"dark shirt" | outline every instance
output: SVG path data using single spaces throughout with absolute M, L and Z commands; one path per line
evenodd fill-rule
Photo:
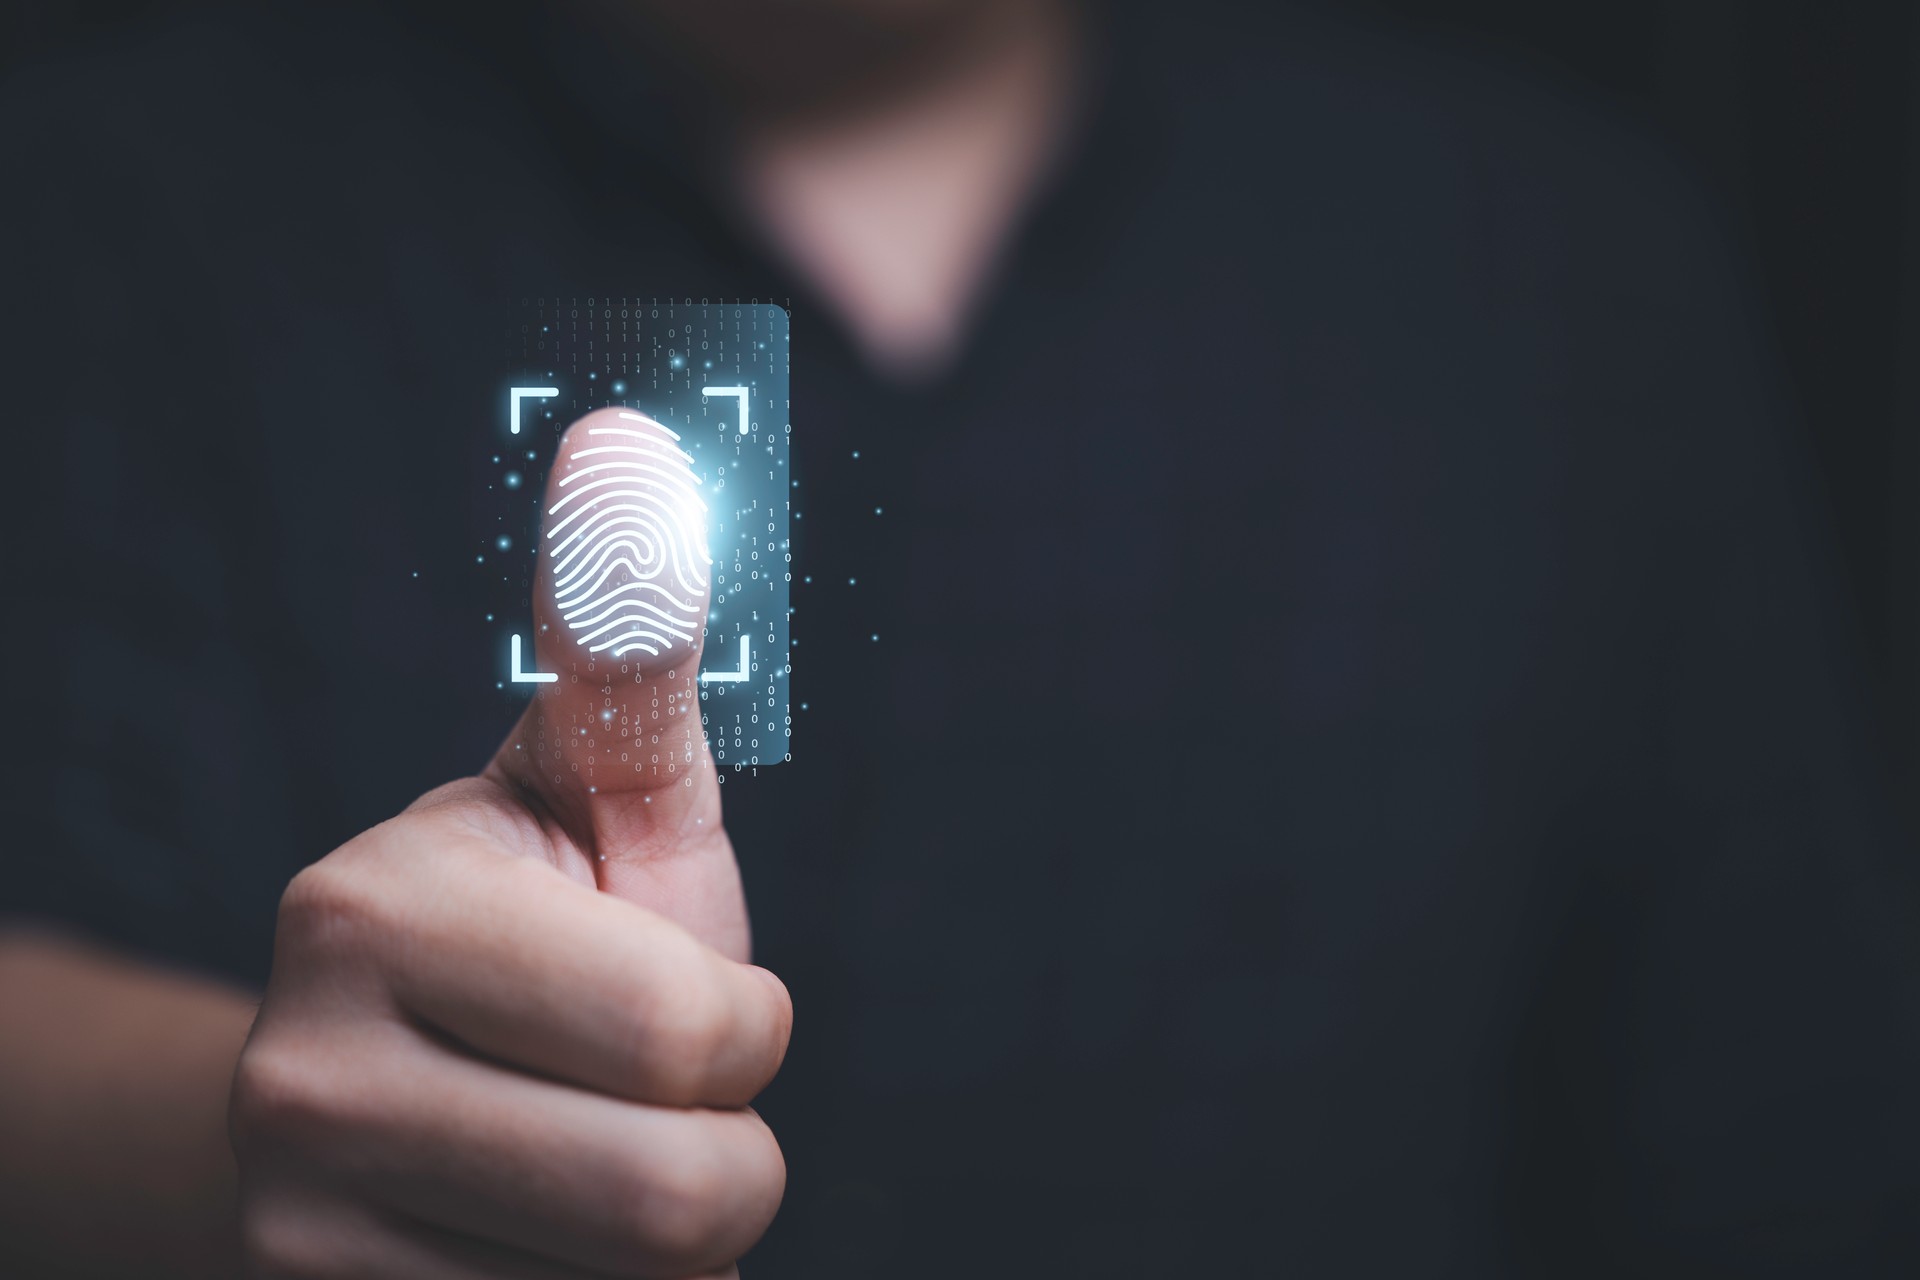
M 486 449 L 505 387 L 504 304 L 525 296 L 776 300 L 793 308 L 795 758 L 727 781 L 725 799 L 763 961 L 790 982 L 799 1018 L 788 1067 L 762 1103 L 789 1156 L 790 1194 L 749 1275 L 1913 1275 L 1918 1017 L 1910 889 L 1880 803 L 1808 471 L 1716 224 L 1662 157 L 1580 106 L 1472 62 L 1302 22 L 1189 5 L 1114 10 L 1099 28 L 1091 102 L 1070 155 L 1022 222 L 956 364 L 932 382 L 890 385 L 713 189 L 715 141 L 645 61 L 549 14 L 490 18 L 279 5 L 129 29 L 14 74 L 0 99 L 5 390 L 22 532 L 9 542 L 9 824 L 0 903 L 174 962 L 262 981 L 278 895 L 293 872 L 441 781 L 479 768 L 514 719 L 473 561 Z

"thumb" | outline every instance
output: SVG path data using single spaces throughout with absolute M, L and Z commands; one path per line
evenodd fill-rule
M 542 501 L 533 599 L 534 671 L 554 677 L 539 685 L 526 711 L 491 765 L 556 836 L 587 860 L 600 887 L 673 917 L 728 954 L 745 959 L 745 911 L 733 858 L 721 822 L 719 787 L 701 721 L 698 675 L 712 579 L 703 484 L 673 430 L 637 411 L 609 408 L 578 419 L 561 437 Z

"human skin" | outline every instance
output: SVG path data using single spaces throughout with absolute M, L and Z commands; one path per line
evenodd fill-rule
M 591 653 L 555 606 L 554 558 L 542 553 L 535 589 L 535 652 L 545 683 L 481 777 L 445 785 L 301 873 L 281 902 L 273 976 L 235 1075 L 232 1104 L 243 1253 L 256 1275 L 680 1277 L 723 1273 L 766 1230 L 784 1191 L 785 1166 L 771 1131 L 747 1105 L 777 1071 L 792 1027 L 788 993 L 770 972 L 750 965 L 747 912 L 698 709 L 698 625 L 659 652 Z M 545 503 L 561 500 L 578 450 L 633 436 L 589 436 L 601 427 L 658 434 L 654 426 L 606 409 L 583 417 L 562 437 Z M 705 617 L 705 593 L 684 599 L 690 616 Z M 638 583 L 638 574 L 619 567 L 606 586 Z
M 613 41 L 674 51 L 651 68 L 680 98 L 698 104 L 727 156 L 720 190 L 849 332 L 874 370 L 895 382 L 932 377 L 954 357 L 997 258 L 1044 176 L 1068 144 L 1084 91 L 1086 18 L 1076 0 L 704 0 L 565 0 Z
M 792 1006 L 779 979 L 750 963 L 748 917 L 698 709 L 699 628 L 657 654 L 590 654 L 555 608 L 551 557 L 543 555 L 535 588 L 535 663 L 561 679 L 540 687 L 482 775 L 443 786 L 300 873 L 281 900 L 272 973 L 257 1019 L 237 995 L 22 939 L 0 951 L 0 974 L 20 977 L 7 1007 L 60 1034 L 62 1094 L 31 1049 L 0 1051 L 0 1078 L 57 1105 L 11 1112 L 59 1176 L 49 1210 L 118 1190 L 152 1209 L 134 1239 L 37 1252 L 109 1274 L 117 1266 L 180 1274 L 439 1278 L 725 1275 L 770 1223 L 784 1190 L 785 1164 L 772 1133 L 748 1104 L 778 1070 L 791 1030 Z M 595 427 L 635 425 L 608 409 L 576 422 L 560 442 L 548 506 Z M 99 1139 L 149 1173 L 101 1186 Z M 130 1094 L 121 1107 L 145 1127 L 87 1129 L 83 1113 Z M 189 1037 L 134 1034 L 143 1007 L 195 1026 Z M 58 1000 L 85 996 L 112 1017 L 60 1016 Z M 0 1160 L 22 1187 L 46 1180 L 46 1170 Z M 224 1164 L 214 1144 L 224 1119 L 237 1160 Z M 237 1192 L 237 1231 L 222 1231 L 233 1215 L 208 1203 Z M 684 599 L 691 616 L 705 617 L 705 594 Z M 176 1046 L 171 1059 L 155 1059 L 153 1042 Z
M 234 1063 L 255 1015 L 255 1002 L 248 994 L 207 979 L 136 962 L 81 940 L 19 926 L 0 930 L 0 1276 L 222 1277 L 236 1273 L 239 1259 L 231 1221 L 236 1169 L 226 1134 L 226 1110 Z
M 545 730 L 579 726 L 607 684 L 547 685 L 484 774 L 442 788 L 302 873 L 283 902 L 272 985 L 258 1019 L 251 994 L 40 931 L 0 929 L 0 1274 L 94 1275 L 219 1277 L 238 1273 L 243 1251 L 261 1274 L 580 1275 L 585 1258 L 638 1274 L 697 1267 L 725 1275 L 724 1259 L 758 1235 L 779 1197 L 779 1151 L 744 1102 L 777 1065 L 787 1007 L 777 981 L 747 966 L 747 917 L 696 712 L 695 660 L 649 672 L 647 686 L 623 685 L 631 710 L 660 700 L 656 732 L 687 768 L 587 793 L 524 763 Z M 922 368 L 947 350 L 994 242 L 1038 172 L 1028 144 L 1059 106 L 1058 24 L 1022 18 L 1023 0 L 976 6 L 969 0 L 813 0 L 840 23 L 872 23 L 873 56 L 779 59 L 784 73 L 809 68 L 832 93 L 794 93 L 810 110 L 739 120 L 738 184 L 754 217 L 860 335 L 882 369 Z M 943 216 L 932 220 L 899 193 L 926 189 L 929 165 L 940 174 Z M 540 670 L 573 660 L 549 631 L 535 633 Z M 502 1113 L 522 1118 L 517 1129 L 477 1125 Z

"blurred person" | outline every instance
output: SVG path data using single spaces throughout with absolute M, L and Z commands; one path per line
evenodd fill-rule
M 732 1275 L 807 1275 L 1906 1275 L 1918 1266 L 1912 894 L 1864 742 L 1845 612 L 1761 331 L 1713 221 L 1654 149 L 1507 72 L 1294 15 L 1215 5 L 1074 8 L 1047 0 L 602 1 L 488 10 L 432 5 L 166 11 L 14 72 L 4 87 L 6 378 L 26 535 L 13 540 L 11 838 L 0 885 L 0 1246 L 10 1274 L 488 1277 Z M 495 699 L 469 558 L 472 444 L 498 416 L 500 299 L 568 293 L 791 301 L 798 501 L 794 760 L 721 788 L 692 720 L 662 721 L 699 784 L 586 795 L 520 763 L 571 692 L 543 687 L 517 724 Z M 686 664 L 648 676 L 669 706 L 695 707 Z

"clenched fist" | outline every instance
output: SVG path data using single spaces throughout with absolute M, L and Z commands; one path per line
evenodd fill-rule
M 746 911 L 699 715 L 697 673 L 708 578 L 696 486 L 668 433 L 644 418 L 603 409 L 568 429 L 546 495 L 535 616 L 539 669 L 553 673 L 482 777 L 446 785 L 301 873 L 282 901 L 273 975 L 236 1075 L 229 1118 L 241 1174 L 241 1222 L 248 1262 L 260 1276 L 442 1278 L 720 1275 L 763 1233 L 784 1192 L 784 1164 L 774 1137 L 748 1105 L 781 1065 L 792 1012 L 783 984 L 750 963 Z

